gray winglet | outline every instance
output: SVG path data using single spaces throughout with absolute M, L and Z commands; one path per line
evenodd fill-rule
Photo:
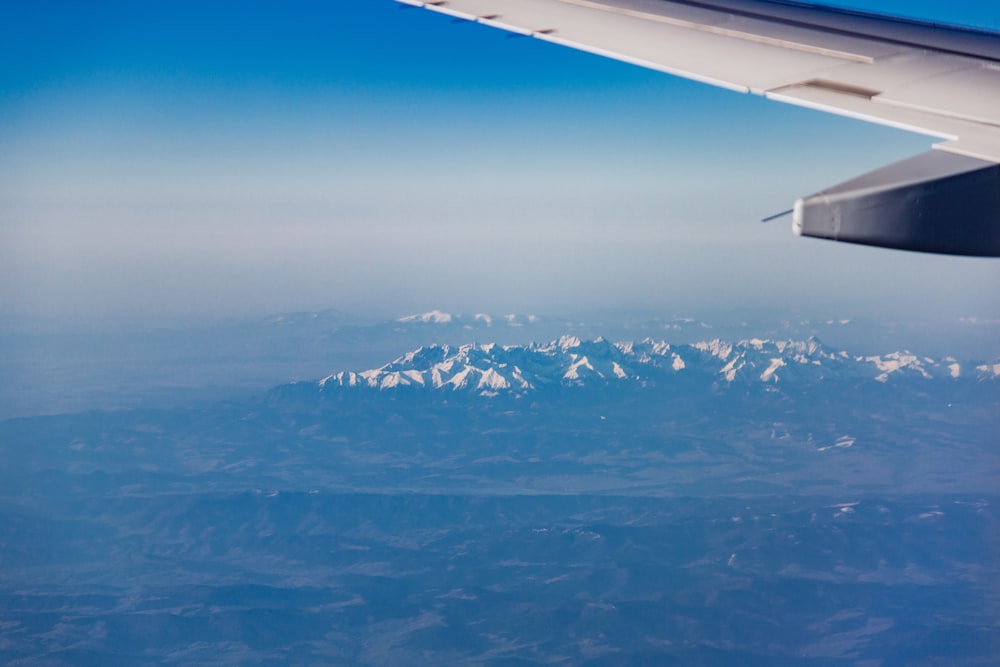
M 956 255 L 1000 257 L 1000 165 L 943 151 L 934 150 L 871 172 L 795 202 L 793 217 L 793 231 L 799 235 L 891 248 Z

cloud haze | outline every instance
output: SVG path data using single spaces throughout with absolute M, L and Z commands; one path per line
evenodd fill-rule
M 10 70 L 0 101 L 0 312 L 23 315 L 186 317 L 331 307 L 397 310 L 440 306 L 468 310 L 560 310 L 584 307 L 698 305 L 919 311 L 997 315 L 997 262 L 922 256 L 792 238 L 787 219 L 767 225 L 755 223 L 799 196 L 928 147 L 925 138 L 742 96 L 468 25 L 459 25 L 385 2 L 329 9 L 306 20 L 305 5 L 271 12 L 252 6 L 235 25 L 219 7 L 190 22 L 155 10 L 101 6 L 82 20 L 96 32 L 68 30 L 73 16 L 60 16 L 55 30 L 44 32 L 42 10 L 18 15 L 9 27 L 4 59 L 45 52 L 23 71 Z

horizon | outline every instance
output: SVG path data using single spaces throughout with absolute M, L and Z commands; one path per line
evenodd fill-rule
M 1000 363 L 1000 320 L 897 320 L 883 316 L 855 318 L 806 317 L 744 309 L 730 312 L 612 311 L 568 314 L 518 313 L 516 324 L 508 323 L 503 313 L 489 313 L 494 321 L 488 325 L 474 313 L 402 312 L 386 317 L 331 310 L 152 325 L 147 321 L 131 327 L 118 322 L 88 326 L 56 324 L 16 328 L 0 319 L 0 362 L 9 381 L 0 387 L 0 420 L 49 414 L 149 407 L 196 406 L 259 395 L 288 382 L 313 381 L 340 371 L 360 372 L 379 368 L 420 347 L 442 344 L 458 347 L 465 344 L 542 345 L 568 334 L 587 341 L 637 342 L 647 339 L 680 345 L 717 340 L 734 343 L 755 338 L 777 341 L 818 340 L 824 347 L 863 357 L 903 353 L 976 365 Z
M 492 30 L 379 0 L 342 7 L 241 5 L 237 23 L 227 5 L 202 10 L 189 22 L 193 6 L 122 8 L 112 2 L 53 14 L 35 6 L 19 8 L 5 28 L 0 113 L 0 315 L 9 320 L 47 320 L 84 328 L 102 320 L 135 327 L 328 308 L 384 314 L 428 309 L 565 312 L 592 309 L 768 309 L 859 316 L 1000 318 L 1000 265 L 995 260 L 933 256 L 793 238 L 787 218 L 763 225 L 759 219 L 788 207 L 794 198 L 928 149 L 927 137 L 735 93 Z M 837 4 L 997 28 L 998 12 L 974 3 L 871 2 Z

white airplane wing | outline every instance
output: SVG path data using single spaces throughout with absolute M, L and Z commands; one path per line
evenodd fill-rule
M 792 226 L 796 234 L 871 245 L 959 255 L 1000 256 L 1000 33 L 915 21 L 796 2 L 757 0 L 397 0 L 412 5 L 714 85 L 927 134 L 941 140 L 930 151 L 795 201 Z

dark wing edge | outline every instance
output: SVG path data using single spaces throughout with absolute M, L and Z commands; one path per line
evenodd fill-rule
M 1000 257 L 1000 164 L 985 161 L 939 150 L 933 150 L 882 168 L 796 201 L 793 210 L 793 231 L 798 235 L 889 248 L 941 254 L 988 257 Z

